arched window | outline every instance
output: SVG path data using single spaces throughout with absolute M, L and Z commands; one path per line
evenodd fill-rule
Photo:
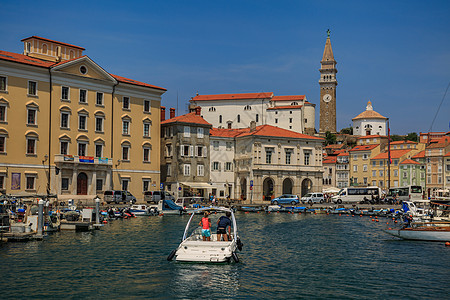
M 258 124 L 259 120 L 259 114 L 256 114 L 256 121 Z
M 299 105 L 298 102 L 292 102 L 291 105 Z
M 71 50 L 70 53 L 70 59 L 71 59 L 75 58 L 75 54 L 73 50 Z
M 222 123 L 222 115 L 219 115 L 219 123 Z
M 209 110 L 209 112 L 215 112 L 216 111 L 215 107 L 210 107 Z
M 250 105 L 246 105 L 244 108 L 245 111 L 250 110 L 251 110 L 251 106 Z
M 237 115 L 237 122 L 240 123 L 240 115 Z
M 48 48 L 46 44 L 43 44 L 42 51 L 43 54 L 47 54 Z

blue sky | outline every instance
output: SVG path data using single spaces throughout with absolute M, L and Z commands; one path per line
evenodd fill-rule
M 178 108 L 177 115 L 186 112 L 188 100 L 198 92 L 202 94 L 257 92 L 272 92 L 276 95 L 306 94 L 308 101 L 316 104 L 316 128 L 318 128 L 319 94 L 319 69 L 325 43 L 327 29 L 331 29 L 331 41 L 338 69 L 337 106 L 338 129 L 350 126 L 352 118 L 364 110 L 368 99 L 372 101 L 374 110 L 389 118 L 392 134 L 428 131 L 450 80 L 450 1 L 235 1 L 149 1 L 21 1 L 0 0 L 0 50 L 22 53 L 23 47 L 20 39 L 34 35 L 86 47 L 85 53 L 108 72 L 167 88 L 167 93 L 163 95 L 162 105 Z M 448 131 L 450 119 L 450 90 L 432 127 L 432 131 Z

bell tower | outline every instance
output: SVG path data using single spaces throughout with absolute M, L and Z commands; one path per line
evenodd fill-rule
M 328 28 L 326 42 L 321 63 L 319 84 L 320 86 L 320 118 L 319 133 L 323 134 L 328 131 L 332 133 L 336 133 L 336 88 L 337 84 L 336 75 L 337 71 L 336 66 L 337 63 L 334 58 L 330 38 L 330 31 Z

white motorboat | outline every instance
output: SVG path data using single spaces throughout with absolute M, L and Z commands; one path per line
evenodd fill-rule
M 437 241 L 450 242 L 450 222 L 415 222 L 411 224 L 411 227 L 399 228 L 390 228 L 383 230 L 387 233 L 393 236 L 409 240 Z
M 147 216 L 157 214 L 157 208 L 153 206 L 148 206 L 144 204 L 135 204 L 130 207 L 130 212 L 134 214 L 136 216 Z
M 204 207 L 193 211 L 185 229 L 182 241 L 178 247 L 171 252 L 167 259 L 170 261 L 175 257 L 176 261 L 185 262 L 192 262 L 215 263 L 228 262 L 232 259 L 236 262 L 240 262 L 236 252 L 237 250 L 241 250 L 243 245 L 240 240 L 237 233 L 237 225 L 234 213 L 232 209 L 223 207 Z M 211 241 L 203 241 L 201 227 L 197 227 L 199 217 L 195 218 L 195 216 L 203 215 L 205 211 L 211 212 L 224 213 L 231 212 L 232 232 L 229 241 L 218 241 L 217 233 L 211 233 Z M 190 224 L 196 227 L 188 237 L 190 231 Z M 211 224 L 215 224 L 214 219 Z

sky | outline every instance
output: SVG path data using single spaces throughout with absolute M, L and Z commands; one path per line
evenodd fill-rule
M 391 134 L 406 134 L 411 132 L 450 131 L 450 91 L 444 96 L 450 82 L 450 1 L 395 1 L 293 1 L 287 0 L 271 1 L 259 0 L 195 1 L 132 1 L 40 1 L 0 0 L 0 50 L 23 53 L 22 39 L 34 35 L 84 47 L 84 53 L 108 72 L 166 88 L 161 105 L 177 108 L 177 115 L 186 113 L 189 99 L 198 94 L 246 93 L 251 92 L 272 92 L 276 95 L 306 95 L 308 101 L 316 104 L 316 130 L 319 126 L 319 69 L 325 43 L 327 29 L 331 29 L 331 42 L 337 66 L 337 129 L 351 126 L 353 118 L 363 111 L 370 99 L 375 111 L 390 119 Z

